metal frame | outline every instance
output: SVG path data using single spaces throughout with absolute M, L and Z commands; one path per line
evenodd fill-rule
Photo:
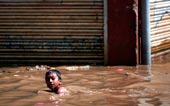
M 150 0 L 142 0 L 141 3 L 141 9 L 142 7 L 141 12 L 141 19 L 142 17 L 141 21 L 142 25 L 141 26 L 142 31 L 141 42 L 141 48 L 142 46 L 141 50 L 142 48 L 141 53 L 141 64 L 148 65 L 152 64 L 151 63 L 151 53 L 150 38 Z
M 104 65 L 107 65 L 108 63 L 108 0 L 103 0 L 104 4 Z

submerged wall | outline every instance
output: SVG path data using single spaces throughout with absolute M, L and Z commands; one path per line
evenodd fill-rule
M 136 65 L 137 62 L 136 57 L 137 56 L 136 51 L 136 15 L 134 10 L 135 8 L 135 4 L 134 0 L 108 0 L 108 65 Z

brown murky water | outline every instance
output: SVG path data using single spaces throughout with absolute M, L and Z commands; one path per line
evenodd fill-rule
M 149 68 L 145 66 L 130 67 L 124 66 L 103 67 L 101 66 L 96 67 L 90 66 L 66 66 L 54 67 L 58 69 L 62 72 L 63 80 L 63 85 L 69 90 L 69 94 L 63 95 L 65 96 L 60 96 L 49 91 L 44 81 L 44 75 L 47 69 L 38 70 L 34 67 L 0 67 L 0 106 L 95 106 L 155 106 L 170 106 L 170 100 L 169 102 L 170 94 L 170 63 L 164 64 L 156 64 Z

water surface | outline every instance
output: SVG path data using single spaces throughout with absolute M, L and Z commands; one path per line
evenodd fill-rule
M 35 66 L 9 67 L 0 67 L 0 106 L 95 106 L 155 106 L 170 106 L 170 102 L 169 102 L 168 98 L 170 98 L 170 78 L 169 80 L 170 74 L 170 64 L 166 64 L 156 64 L 151 66 L 153 67 L 143 66 L 130 67 L 128 66 L 68 66 L 56 66 L 55 68 L 61 71 L 63 79 L 62 84 L 64 86 L 68 89 L 69 93 L 65 94 L 67 95 L 60 96 L 50 91 L 46 86 L 44 79 L 44 75 L 47 68 L 39 69 Z

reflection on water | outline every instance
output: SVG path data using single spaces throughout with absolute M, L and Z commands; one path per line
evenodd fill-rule
M 159 65 L 153 65 L 150 70 L 145 66 L 130 67 L 124 66 L 103 67 L 101 66 L 96 67 L 92 66 L 71 66 L 67 67 L 67 66 L 54 67 L 58 69 L 62 72 L 63 80 L 63 84 L 69 91 L 69 93 L 63 96 L 59 96 L 50 91 L 46 86 L 44 79 L 44 75 L 46 71 L 45 69 L 41 70 L 34 69 L 34 67 L 18 67 L 0 67 L 0 105 L 3 106 L 95 106 L 155 106 L 169 106 L 170 104 L 168 99 L 170 96 L 170 81 L 169 77 L 170 71 L 169 73 L 170 64 L 163 64 Z M 152 73 L 149 72 L 152 71 Z

